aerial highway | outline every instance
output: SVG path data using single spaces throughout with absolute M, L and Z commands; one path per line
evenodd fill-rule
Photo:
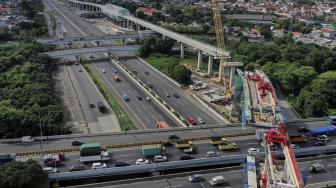
M 133 121 L 137 128 L 142 129 L 153 128 L 156 126 L 156 122 L 164 120 L 172 126 L 176 125 L 159 109 L 150 101 L 146 102 L 144 97 L 146 97 L 140 89 L 136 87 L 125 77 L 120 72 L 119 70 L 116 74 L 114 70 L 118 68 L 113 68 L 107 64 L 103 63 L 92 63 L 87 66 L 92 67 L 98 74 L 106 85 L 114 95 L 119 102 L 126 110 Z M 85 21 L 68 8 L 63 6 L 59 2 L 49 1 L 49 3 L 52 3 L 54 10 L 61 12 L 63 16 L 68 23 L 68 30 L 72 30 L 76 35 L 74 36 L 89 36 L 104 35 L 103 32 L 93 27 L 92 25 Z M 113 75 L 120 75 L 121 81 L 117 82 L 113 80 Z M 123 95 L 127 94 L 130 99 L 129 103 L 123 99 Z M 139 102 L 136 96 L 140 95 L 143 99 Z M 92 42 L 87 42 L 87 45 L 93 45 Z M 106 71 L 103 74 L 103 69 Z M 95 57 L 99 58 L 97 54 Z M 105 55 L 98 55 L 103 57 Z M 107 68 L 103 68 L 104 65 Z M 79 74 L 80 72 L 76 73 Z
M 76 95 L 75 95 L 79 102 L 81 110 L 74 111 L 72 112 L 74 117 L 77 117 L 76 113 L 83 113 L 84 118 L 91 133 L 105 132 L 118 131 L 120 130 L 119 124 L 111 111 L 107 113 L 103 114 L 98 111 L 97 107 L 89 107 L 90 102 L 97 106 L 97 103 L 101 101 L 105 103 L 106 107 L 108 105 L 102 95 L 99 91 L 86 73 L 82 71 L 83 69 L 82 67 L 74 65 L 66 66 L 64 68 L 65 71 L 63 76 L 68 75 L 72 86 L 75 91 Z M 64 30 L 65 32 L 66 30 L 67 36 L 76 36 L 71 28 L 66 28 L 68 25 L 64 17 L 54 11 L 53 11 L 57 22 L 56 29 L 55 37 L 63 37 Z M 53 7 L 49 4 L 45 2 L 45 5 L 48 9 L 53 10 Z M 71 103 L 70 108 L 74 107 Z

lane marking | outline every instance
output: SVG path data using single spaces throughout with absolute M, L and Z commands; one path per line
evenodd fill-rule
M 173 186 L 167 186 L 164 188 L 169 188 L 182 187 L 182 185 L 177 185 Z

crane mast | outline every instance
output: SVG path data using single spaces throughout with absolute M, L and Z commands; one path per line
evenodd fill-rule
M 219 54 L 218 55 L 220 62 L 219 76 L 219 80 L 217 81 L 221 82 L 223 79 L 223 74 L 227 67 L 227 58 L 225 55 L 226 50 L 224 34 L 221 17 L 219 6 L 219 0 L 212 0 L 212 6 L 214 21 L 216 37 L 217 42 L 217 46 Z M 224 77 L 224 88 L 227 90 L 231 89 L 228 86 L 227 80 Z

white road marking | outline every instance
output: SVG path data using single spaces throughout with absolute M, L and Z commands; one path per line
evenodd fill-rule
M 176 185 L 174 186 L 168 186 L 164 188 L 169 188 L 182 187 L 182 185 Z
M 128 157 L 133 155 L 129 154 L 125 154 L 123 155 L 117 155 L 115 156 L 124 157 Z

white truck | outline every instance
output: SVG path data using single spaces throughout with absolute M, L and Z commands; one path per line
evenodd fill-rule
M 21 140 L 23 144 L 24 143 L 27 143 L 34 142 L 34 138 L 33 138 L 30 136 L 23 136 Z
M 89 162 L 102 161 L 109 161 L 110 159 L 109 152 L 102 151 L 100 155 L 85 156 L 81 156 L 80 158 L 80 162 L 85 163 Z

